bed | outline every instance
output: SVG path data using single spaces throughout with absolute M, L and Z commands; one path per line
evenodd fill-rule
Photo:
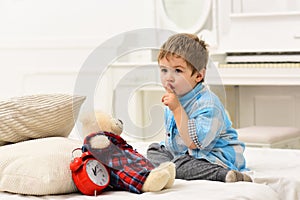
M 69 135 L 74 123 L 74 104 L 74 97 L 56 95 L 48 96 L 28 97 L 0 103 L 0 122 L 5 119 L 5 123 L 0 123 L 0 158 L 0 199 L 47 199 L 51 200 L 68 199 L 97 199 L 92 196 L 87 196 L 80 194 L 72 181 L 69 166 L 73 149 L 81 146 L 82 141 L 73 134 Z M 253 183 L 246 182 L 226 183 L 200 180 L 188 181 L 176 179 L 173 187 L 159 192 L 148 192 L 141 194 L 136 194 L 123 191 L 111 191 L 102 193 L 97 198 L 104 200 L 132 199 L 150 200 L 163 199 L 210 199 L 223 200 L 236 199 L 259 200 L 300 200 L 300 150 L 247 147 L 245 153 L 249 175 L 254 179 Z M 131 145 L 144 155 L 148 146 L 152 142 L 132 141 Z M 84 99 L 77 96 L 77 112 Z M 53 132 L 49 132 L 49 125 L 45 125 L 46 121 L 51 121 Z M 45 124 L 29 124 L 35 121 L 40 122 L 44 120 Z M 57 111 L 65 110 L 62 119 L 56 114 L 63 115 Z M 33 191 L 34 195 L 22 195 L 28 191 Z M 33 103 L 35 98 L 38 98 L 38 106 Z M 24 101 L 31 103 L 24 108 Z M 3 145 L 8 139 L 12 144 Z M 73 99 L 69 105 L 69 98 Z M 71 112 L 67 110 L 70 105 Z M 38 127 L 39 131 L 33 132 Z M 57 134 L 58 130 L 64 130 Z M 24 109 L 29 111 L 25 113 Z
M 135 194 L 121 191 L 114 191 L 106 192 L 100 195 L 99 199 L 147 199 L 151 200 L 160 199 L 180 199 L 184 198 L 219 199 L 244 199 L 263 200 L 270 199 L 274 200 L 278 199 L 289 200 L 295 200 L 300 199 L 300 150 L 276 149 L 271 149 L 248 147 L 250 148 L 246 148 L 245 154 L 248 165 L 250 169 L 249 173 L 253 179 L 254 183 L 243 182 L 231 183 L 225 183 L 199 180 L 195 181 L 188 181 L 176 179 L 174 186 L 170 189 L 164 190 L 160 192 L 152 193 Z M 51 199 L 55 200 L 64 199 L 96 199 L 90 196 L 85 196 L 77 192 L 61 195 L 29 196 L 4 192 L 0 192 L 0 199 Z M 139 152 L 144 154 L 145 150 L 149 143 L 141 142 L 136 142 L 132 144 Z

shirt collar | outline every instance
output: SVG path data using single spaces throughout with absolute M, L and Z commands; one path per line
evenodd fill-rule
M 201 83 L 198 83 L 192 90 L 183 96 L 179 98 L 180 101 L 183 106 L 187 101 L 188 101 L 194 98 L 196 94 L 200 93 L 205 87 L 205 85 Z

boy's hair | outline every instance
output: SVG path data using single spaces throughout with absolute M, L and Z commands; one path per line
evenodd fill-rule
M 192 70 L 192 75 L 197 71 L 201 71 L 202 69 L 207 67 L 206 66 L 208 61 L 208 53 L 207 46 L 204 41 L 199 39 L 197 35 L 186 33 L 178 33 L 168 38 L 168 40 L 164 43 L 160 49 L 158 56 L 158 61 L 159 61 L 164 58 L 168 58 L 168 56 L 178 56 L 184 59 L 187 63 L 187 65 L 191 66 L 193 71 Z

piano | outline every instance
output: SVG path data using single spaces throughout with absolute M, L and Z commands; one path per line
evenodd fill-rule
M 231 115 L 234 127 L 265 126 L 287 126 L 300 128 L 300 15 L 300 4 L 298 0 L 291 0 L 287 1 L 281 0 L 270 1 L 246 0 L 236 0 L 226 1 L 219 0 L 214 1 L 217 5 L 217 26 L 217 45 L 211 49 L 211 57 L 216 65 L 223 84 L 226 91 L 226 98 L 225 105 Z
M 276 85 L 278 86 L 289 85 L 293 86 L 298 85 L 300 86 L 300 52 L 297 51 L 293 52 L 281 52 L 227 52 L 222 56 L 223 58 L 221 62 L 216 62 L 220 76 L 224 85 Z M 212 56 L 216 58 L 216 55 Z
M 212 59 L 217 66 L 224 85 L 254 85 L 296 86 L 300 86 L 300 6 L 299 2 L 295 0 L 285 1 L 272 1 L 272 6 L 266 5 L 271 1 L 235 0 L 230 1 L 214 1 L 217 5 L 217 15 L 218 43 L 216 47 L 211 50 Z

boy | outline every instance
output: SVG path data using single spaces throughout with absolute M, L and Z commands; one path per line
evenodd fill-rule
M 191 34 L 182 33 L 171 36 L 163 45 L 160 50 L 158 57 L 158 61 L 160 68 L 160 76 L 162 84 L 166 91 L 162 98 L 163 105 L 166 105 L 165 116 L 166 140 L 160 144 L 156 143 L 151 144 L 147 151 L 147 157 L 153 164 L 157 166 L 161 163 L 168 161 L 174 162 L 176 166 L 176 178 L 188 180 L 207 180 L 227 182 L 246 181 L 252 182 L 251 178 L 247 175 L 239 171 L 245 170 L 245 160 L 243 154 L 245 145 L 237 139 L 237 131 L 233 129 L 223 106 L 217 96 L 211 92 L 203 82 L 205 77 L 206 67 L 208 60 L 208 51 L 204 42 L 195 35 Z

